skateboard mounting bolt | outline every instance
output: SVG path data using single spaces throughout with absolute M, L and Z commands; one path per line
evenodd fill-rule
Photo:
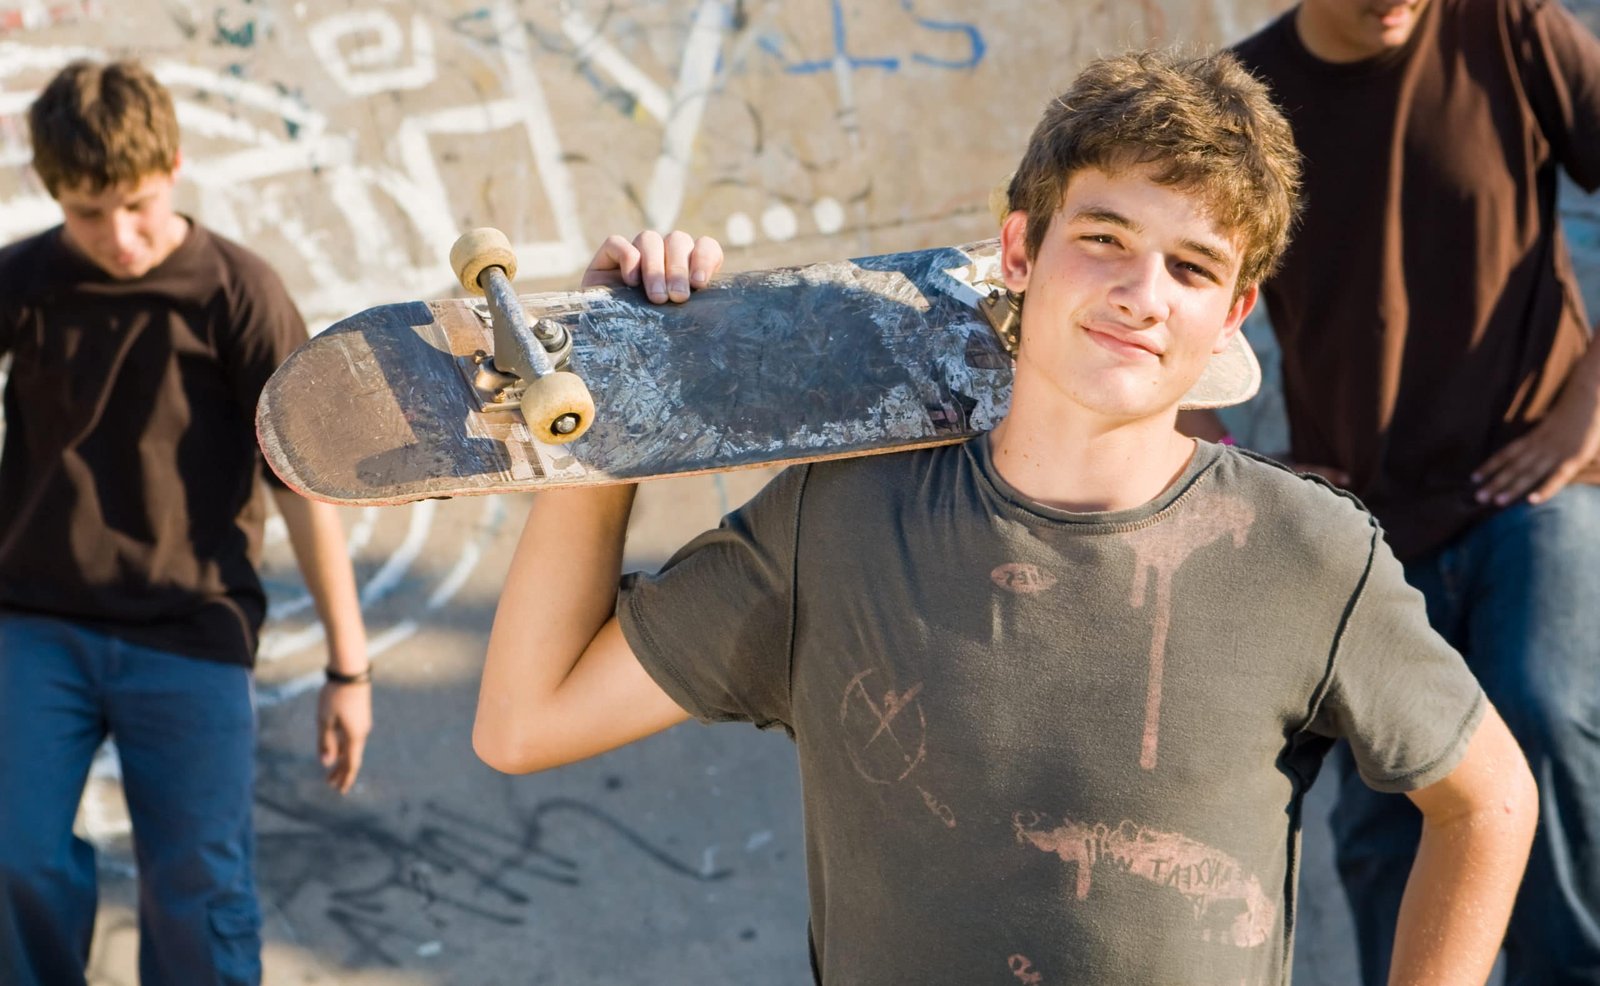
M 565 435 L 573 433 L 577 428 L 580 422 L 576 414 L 569 413 L 561 416 L 552 423 L 552 428 L 555 433 Z

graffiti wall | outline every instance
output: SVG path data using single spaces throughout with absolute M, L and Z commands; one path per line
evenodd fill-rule
M 1288 6 L 1289 0 L 309 0 L 0 0 L 0 243 L 55 222 L 56 209 L 28 168 L 25 107 L 51 73 L 70 58 L 134 54 L 146 59 L 175 92 L 186 137 L 181 203 L 191 214 L 262 252 L 284 275 L 314 330 L 368 305 L 452 292 L 444 255 L 460 229 L 487 224 L 502 227 L 517 245 L 525 290 L 571 286 L 598 241 L 608 232 L 677 227 L 718 235 L 730 249 L 730 266 L 745 268 L 914 248 L 990 236 L 987 192 L 1012 166 L 1040 109 L 1090 56 L 1140 43 L 1222 44 L 1242 36 Z M 1227 413 L 1234 431 L 1261 449 L 1285 448 L 1270 331 L 1256 318 L 1249 327 L 1269 375 L 1265 399 Z M 1592 310 L 1600 310 L 1600 208 L 1568 194 L 1569 230 Z M 1600 0 L 1567 0 L 1592 28 L 1600 26 Z
M 1282 0 L 1061 0 L 1043 4 L 996 0 L 301 0 L 0 0 L 0 241 L 53 223 L 54 205 L 29 171 L 24 109 L 40 85 L 71 57 L 135 54 L 145 59 L 176 94 L 185 137 L 184 206 L 203 221 L 263 252 L 282 272 L 315 327 L 370 304 L 449 291 L 444 253 L 461 228 L 493 223 L 512 236 L 529 286 L 570 283 L 605 232 L 678 226 L 719 235 L 741 267 L 909 248 L 987 236 L 986 192 L 1009 169 L 1042 105 L 1089 56 L 1134 42 L 1177 39 L 1208 45 L 1237 37 L 1285 6 Z

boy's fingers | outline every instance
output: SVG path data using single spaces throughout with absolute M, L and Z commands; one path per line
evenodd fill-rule
M 1550 470 L 1535 460 L 1521 459 L 1507 466 L 1479 491 L 1479 502 L 1493 501 L 1496 505 L 1505 505 L 1525 495 L 1542 479 L 1549 475 Z
M 689 273 L 691 254 L 695 245 L 693 238 L 681 230 L 675 230 L 667 235 L 664 241 L 664 265 L 667 295 L 671 301 L 681 303 L 688 300 L 690 292 Z
M 660 234 L 651 229 L 637 235 L 632 244 L 639 253 L 639 271 L 637 283 L 642 287 L 650 301 L 661 304 L 667 301 L 665 244 Z
M 604 241 L 587 268 L 581 283 L 582 287 L 617 284 L 638 285 L 640 251 L 631 243 L 620 236 L 613 234 Z
M 1579 465 L 1575 462 L 1566 462 L 1559 467 L 1528 497 L 1531 503 L 1542 503 L 1549 499 L 1570 483 L 1579 470 Z
M 348 739 L 342 730 L 335 730 L 335 740 L 336 752 L 327 765 L 325 779 L 329 786 L 342 792 L 348 785 L 346 778 L 349 772 L 349 746 Z
M 724 261 L 724 254 L 719 242 L 712 237 L 702 236 L 695 241 L 689 264 L 690 280 L 692 288 L 704 287 L 720 269 Z
M 358 776 L 362 766 L 364 754 L 364 742 L 352 741 L 349 745 L 343 763 L 343 771 L 341 776 L 339 789 L 341 794 L 348 793 Z
M 1504 504 L 1528 491 L 1540 479 L 1548 473 L 1548 469 L 1541 468 L 1538 457 L 1523 443 L 1513 443 L 1492 457 L 1478 473 L 1480 485 L 1475 498 L 1481 503 Z
M 331 721 L 324 720 L 318 723 L 318 748 L 319 762 L 325 767 L 330 767 L 334 763 L 337 751 L 335 728 Z
M 585 273 L 581 286 L 624 284 L 640 287 L 652 303 L 685 302 L 693 290 L 705 286 L 721 268 L 724 258 L 720 244 L 711 237 L 695 238 L 678 229 L 664 236 L 654 230 L 647 230 L 638 234 L 631 242 L 615 235 L 609 236 L 600 247 Z

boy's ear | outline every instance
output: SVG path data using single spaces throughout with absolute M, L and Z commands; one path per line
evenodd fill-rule
M 1020 293 L 1026 290 L 1031 268 L 1026 246 L 1028 217 L 1026 212 L 1018 210 L 1009 213 L 1001 224 L 1000 237 L 1001 246 L 1000 255 L 1001 271 L 1006 287 L 1014 293 Z
M 1219 353 L 1225 350 L 1234 337 L 1242 328 L 1242 324 L 1251 312 L 1259 299 L 1259 284 L 1250 284 L 1234 302 L 1227 315 L 1221 332 L 1213 349 L 1213 353 Z

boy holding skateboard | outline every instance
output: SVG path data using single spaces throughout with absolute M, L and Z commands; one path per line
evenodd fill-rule
M 1255 381 L 1233 372 L 1239 327 L 1284 245 L 1295 208 L 1298 161 L 1283 118 L 1232 58 L 1142 54 L 1097 61 L 1044 113 L 1013 181 L 1001 234 L 1003 275 L 1023 324 L 1010 413 L 992 433 L 958 446 L 792 468 L 649 578 L 618 579 L 632 487 L 539 495 L 516 553 L 491 635 L 473 741 L 481 757 L 506 772 L 542 769 L 596 754 L 692 717 L 783 728 L 796 740 L 804 789 L 813 960 L 819 982 L 915 982 L 1278 983 L 1287 975 L 1300 799 L 1334 739 L 1349 737 L 1369 784 L 1409 794 L 1429 821 L 1399 931 L 1402 982 L 1472 982 L 1487 976 L 1532 833 L 1534 790 L 1519 751 L 1458 656 L 1433 633 L 1370 517 L 1348 497 L 1246 454 L 1181 437 L 1173 425 L 1187 394 L 1200 391 L 1243 400 Z M 716 243 L 676 234 L 606 241 L 585 280 L 642 284 L 654 301 L 683 301 L 721 265 Z M 544 568 L 560 558 L 559 592 Z
M 22 986 L 83 984 L 96 909 L 94 852 L 71 828 L 94 751 L 109 734 L 117 742 L 139 873 L 140 979 L 145 984 L 252 984 L 262 977 L 251 821 L 256 715 L 250 673 L 267 601 L 255 568 L 266 514 L 252 420 L 259 391 L 280 361 L 307 336 L 305 326 L 280 281 L 260 258 L 174 211 L 171 197 L 181 162 L 171 94 L 137 62 L 75 63 L 60 71 L 29 109 L 35 169 L 62 210 L 63 224 L 0 250 L 0 356 L 11 355 L 0 478 L 0 982 Z M 275 500 L 327 633 L 331 661 L 318 712 L 319 747 L 329 784 L 344 792 L 355 781 L 371 722 L 365 635 L 338 513 L 274 484 Z

